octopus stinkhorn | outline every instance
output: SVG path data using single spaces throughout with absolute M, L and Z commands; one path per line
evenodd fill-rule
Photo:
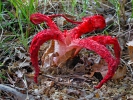
M 30 54 L 32 65 L 34 66 L 35 70 L 34 81 L 37 82 L 37 78 L 40 70 L 38 64 L 38 52 L 41 45 L 45 42 L 49 40 L 55 40 L 58 45 L 58 49 L 57 49 L 53 52 L 57 52 L 59 56 L 53 58 L 54 63 L 58 66 L 59 57 L 61 57 L 60 58 L 64 56 L 66 52 L 68 52 L 72 50 L 74 50 L 74 51 L 71 55 L 75 56 L 82 48 L 85 48 L 91 50 L 95 52 L 103 58 L 107 62 L 108 66 L 108 71 L 106 75 L 105 76 L 95 88 L 99 88 L 105 83 L 112 78 L 114 74 L 117 69 L 118 65 L 120 62 L 120 46 L 117 40 L 117 38 L 110 36 L 106 36 L 100 35 L 96 36 L 92 36 L 84 38 L 80 38 L 83 34 L 94 31 L 98 29 L 104 29 L 106 25 L 105 20 L 103 16 L 99 15 L 90 16 L 82 18 L 82 21 L 77 22 L 72 20 L 71 20 L 64 15 L 60 14 L 54 15 L 46 15 L 38 13 L 37 13 L 30 15 L 30 21 L 34 24 L 39 24 L 45 22 L 49 28 L 47 29 L 45 29 L 37 33 L 32 40 L 30 47 Z M 55 17 L 59 17 L 57 16 L 61 16 L 63 17 L 68 21 L 72 23 L 77 24 L 77 26 L 72 29 L 69 30 L 61 31 L 60 30 L 52 19 Z M 106 47 L 106 45 L 113 45 L 114 49 L 114 57 L 112 53 Z

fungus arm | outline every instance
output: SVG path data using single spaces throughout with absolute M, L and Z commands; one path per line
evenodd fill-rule
M 120 60 L 120 53 L 121 49 L 119 44 L 117 40 L 117 38 L 110 36 L 91 36 L 93 37 L 88 37 L 99 43 L 103 45 L 105 45 L 112 44 L 114 48 L 115 57 L 119 60 Z
M 77 26 L 74 28 L 70 30 L 70 33 L 73 38 L 80 38 L 80 36 L 86 33 L 95 31 L 96 30 L 100 29 L 100 30 L 104 29 L 106 25 L 104 17 L 100 15 L 93 15 L 95 16 L 90 16 L 82 19 L 82 23 Z
M 68 18 L 63 14 L 52 14 L 54 15 L 49 15 L 50 18 L 61 17 L 65 18 L 68 22 L 70 22 L 74 24 L 81 24 L 83 22 L 81 21 L 75 21 Z
M 54 22 L 53 20 L 52 22 L 52 19 L 46 15 L 38 13 L 33 13 L 35 14 L 31 14 L 30 19 L 31 22 L 36 25 L 36 24 L 40 24 L 41 23 L 46 22 L 47 24 L 50 28 L 50 29 L 59 30 L 57 26 Z
M 44 30 L 35 35 L 35 36 L 32 40 L 30 47 L 30 56 L 32 64 L 35 70 L 34 80 L 37 84 L 37 78 L 39 74 L 40 68 L 39 70 L 38 61 L 38 52 L 41 45 L 45 42 L 49 40 L 50 40 L 54 39 L 62 42 L 63 39 L 61 34 L 60 33 L 60 32 L 50 29 L 46 29 L 48 30 Z
M 74 40 L 72 44 L 73 45 L 78 46 L 84 48 L 86 48 L 95 52 L 100 55 L 104 60 L 105 58 L 105 60 L 108 64 L 108 71 L 106 75 L 105 76 L 101 81 L 95 88 L 99 88 L 110 79 L 112 78 L 115 72 L 115 71 L 114 67 L 115 69 L 118 65 L 117 61 L 116 61 L 107 48 L 103 45 L 89 38 L 85 38 L 87 39 L 81 39 L 83 40 L 80 39 Z

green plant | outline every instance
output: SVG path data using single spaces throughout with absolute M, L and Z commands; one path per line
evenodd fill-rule
M 117 0 L 108 0 L 115 8 L 117 19 L 119 26 L 120 24 L 120 12 L 121 14 L 120 2 Z
M 100 4 L 98 0 L 94 0 L 96 4 L 96 6 L 100 7 Z
M 133 18 L 133 0 L 131 0 L 132 7 L 131 11 L 132 9 L 132 13 L 131 17 Z
M 3 73 L 0 72 L 0 78 L 7 79 L 3 74 Z M 0 61 L 0 69 L 2 65 L 3 65 Z
M 7 77 L 6 77 L 1 74 L 0 73 L 0 78 L 7 79 Z
M 37 0 L 24 0 L 26 1 L 18 0 L 13 1 L 15 0 L 10 0 L 8 1 L 12 3 L 11 4 L 15 7 L 15 14 L 17 18 L 25 19 L 26 17 L 26 21 L 30 22 L 29 21 L 29 18 L 30 14 L 34 13 L 36 10 L 37 2 L 38 4 Z
M 78 19 L 78 17 L 82 17 L 86 15 L 86 12 L 88 8 L 88 2 L 89 4 L 88 0 L 83 0 L 81 1 L 82 5 L 80 3 L 79 4 L 77 0 L 73 0 L 69 1 L 65 0 L 67 1 L 61 0 L 60 0 L 61 4 L 62 2 L 63 10 L 66 11 L 64 12 L 73 16 L 76 16 Z M 79 7 L 80 9 L 81 10 L 78 9 Z
M 83 12 L 79 15 L 82 17 L 86 15 L 86 13 L 88 6 L 88 2 L 89 4 L 88 0 L 83 0 L 83 6 L 82 4 Z
M 31 26 L 30 22 L 29 17 L 32 13 L 36 12 L 36 9 L 38 2 L 37 0 L 27 0 L 29 1 L 25 0 L 26 1 L 22 0 L 24 1 L 20 0 L 14 0 L 16 1 L 12 0 L 7 1 L 12 4 L 10 5 L 13 6 L 12 11 L 13 9 L 13 14 L 10 10 L 6 10 L 11 19 L 12 20 L 13 20 L 12 24 L 15 25 L 16 23 L 17 27 L 18 28 L 13 29 L 15 28 L 11 26 L 11 23 L 9 26 L 11 29 L 13 33 L 14 34 L 18 37 L 19 37 L 20 42 L 26 47 L 28 47 L 27 45 L 29 34 L 29 32 L 30 34 L 29 29 Z M 34 29 L 33 25 L 32 26 Z

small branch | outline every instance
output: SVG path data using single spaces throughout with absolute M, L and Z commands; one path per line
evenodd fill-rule
M 16 90 L 15 89 L 5 85 L 1 84 L 0 85 L 0 90 L 13 94 L 16 99 L 19 100 L 24 100 L 28 97 L 27 96 L 26 94 L 22 94 L 22 93 Z M 34 97 L 30 95 L 31 99 L 32 98 Z M 33 98 L 33 100 L 34 100 L 34 99 Z
M 3 29 L 1 23 L 0 25 L 1 29 L 2 29 L 0 37 L 0 41 L 2 41 Z
M 76 88 L 76 89 L 82 89 L 82 87 L 78 87 L 77 85 L 75 86 L 72 81 L 70 80 L 70 78 L 75 79 L 75 78 L 81 80 L 81 82 L 85 82 L 85 83 L 91 82 L 91 80 L 87 80 L 87 79 L 81 76 L 78 76 L 78 75 L 63 75 L 63 76 L 59 76 L 57 75 L 57 77 L 54 77 L 49 75 L 42 75 L 47 78 L 55 82 L 54 82 L 56 85 L 62 85 L 62 86 L 72 87 L 72 88 Z M 56 80 L 57 78 L 65 78 L 66 80 L 65 81 L 62 81 L 60 82 L 59 80 Z M 67 78 L 67 79 L 66 78 Z M 67 80 L 67 81 L 66 81 Z

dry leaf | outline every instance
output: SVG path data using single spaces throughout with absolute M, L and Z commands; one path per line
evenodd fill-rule
M 67 89 L 66 91 L 68 95 L 74 95 L 79 96 L 81 94 L 80 91 L 71 89 Z
M 67 47 L 67 48 L 63 45 L 65 44 L 61 44 L 56 41 L 52 40 L 48 49 L 47 48 L 42 57 L 42 65 L 44 68 L 58 65 L 60 67 L 62 67 L 67 60 L 74 57 L 74 53 L 75 54 L 81 49 L 78 47 L 76 48 L 75 46 L 75 49 L 73 49 L 70 47 L 71 48 Z
M 56 22 L 59 27 L 63 27 L 65 23 L 65 18 L 61 17 L 57 17 L 59 18 L 55 18 L 55 20 Z
M 16 47 L 15 50 L 15 52 L 20 59 L 24 59 L 28 61 L 30 61 L 30 57 L 26 54 L 26 50 L 22 47 Z
M 24 72 L 23 72 L 19 70 L 15 72 L 19 78 L 23 77 Z
M 127 43 L 128 47 L 129 54 L 130 58 L 130 62 L 129 60 L 128 64 L 132 64 L 133 62 L 133 40 L 131 41 L 130 41 Z
M 93 76 L 95 72 L 100 72 L 104 78 L 104 76 L 105 76 L 108 70 L 108 67 L 104 60 L 102 59 L 99 64 L 94 64 L 92 67 L 93 72 L 92 70 L 91 75 L 92 76 Z M 114 75 L 112 79 L 119 79 L 123 78 L 126 74 L 127 70 L 126 66 L 122 66 L 124 67 L 118 67 L 118 68 Z
M 126 66 L 122 66 L 124 67 L 118 67 L 118 68 L 113 77 L 111 78 L 115 80 L 118 79 L 124 78 L 124 77 L 126 74 L 127 70 Z
M 99 63 L 95 63 L 92 67 L 91 77 L 92 76 L 93 76 L 95 72 L 100 72 L 104 78 L 104 76 L 105 76 L 108 70 L 108 67 L 106 63 L 102 58 Z
M 19 69 L 20 68 L 26 67 L 31 65 L 30 64 L 29 62 L 20 62 L 18 65 Z
M 34 93 L 37 95 L 39 95 L 40 94 L 38 89 L 34 89 Z
M 100 96 L 98 92 L 95 94 L 96 99 L 97 98 L 100 98 Z
M 86 69 L 85 71 L 85 66 L 82 64 L 78 63 L 74 68 L 73 70 L 75 71 L 72 73 L 85 73 Z
M 46 81 L 44 82 L 46 86 L 47 87 L 52 87 L 54 85 L 54 81 Z

